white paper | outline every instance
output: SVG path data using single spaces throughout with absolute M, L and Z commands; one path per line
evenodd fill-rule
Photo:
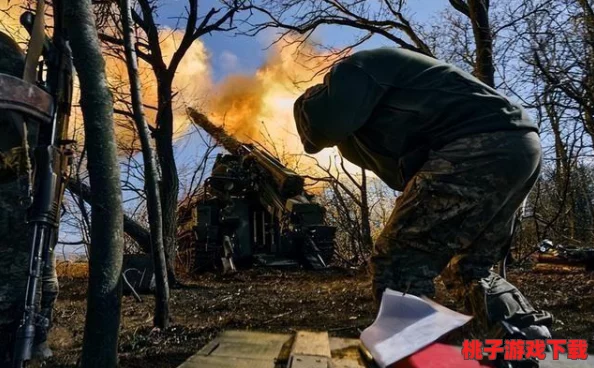
M 363 344 L 371 354 L 377 364 L 382 368 L 386 367 L 416 352 L 429 345 L 445 334 L 467 323 L 472 317 L 458 313 L 440 305 L 426 298 L 422 298 L 389 289 L 384 292 L 378 315 L 374 323 L 363 331 L 360 338 Z

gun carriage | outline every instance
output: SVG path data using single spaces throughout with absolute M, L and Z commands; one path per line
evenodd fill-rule
M 210 270 L 218 268 L 231 269 L 256 263 L 267 265 L 289 265 L 298 263 L 313 269 L 325 268 L 331 260 L 334 250 L 335 227 L 325 224 L 325 208 L 316 202 L 314 197 L 304 189 L 304 178 L 288 168 L 266 151 L 250 144 L 243 144 L 227 134 L 223 128 L 215 126 L 205 116 L 190 108 L 189 114 L 193 121 L 207 131 L 228 153 L 217 155 L 210 177 L 206 179 L 197 199 L 185 213 L 191 212 L 193 216 L 187 216 L 191 224 L 181 235 L 195 247 L 195 268 L 199 271 Z

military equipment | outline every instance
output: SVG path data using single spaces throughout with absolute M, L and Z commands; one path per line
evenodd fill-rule
M 123 295 L 133 295 L 139 302 L 143 302 L 139 294 L 153 294 L 155 290 L 155 281 L 154 264 L 150 255 L 146 254 L 125 254 L 123 258 L 122 274 L 123 284 Z
M 53 1 L 53 35 L 51 39 L 44 34 L 44 0 L 38 0 L 35 14 L 26 11 L 21 17 L 21 23 L 31 35 L 28 47 L 23 78 L 0 74 L 0 108 L 19 114 L 21 118 L 16 122 L 23 137 L 23 151 L 25 156 L 29 156 L 29 144 L 27 140 L 27 121 L 38 125 L 37 137 L 32 144 L 32 165 L 26 178 L 26 193 L 25 204 L 29 205 L 28 222 L 33 229 L 27 286 L 23 316 L 15 335 L 15 346 L 12 359 L 14 367 L 23 367 L 31 360 L 36 334 L 50 323 L 37 312 L 38 298 L 37 294 L 44 263 L 57 240 L 61 203 L 71 160 L 70 140 L 66 140 L 71 105 L 72 89 L 72 66 L 69 46 L 63 27 L 61 2 Z
M 314 197 L 304 190 L 304 178 L 288 168 L 266 151 L 251 144 L 244 144 L 227 134 L 223 128 L 216 126 L 203 115 L 192 109 L 188 110 L 190 118 L 214 138 L 229 153 L 217 155 L 210 177 L 206 179 L 198 198 L 185 204 L 180 210 L 181 227 L 180 244 L 195 251 L 194 269 L 201 271 L 215 268 L 233 270 L 239 266 L 249 266 L 255 262 L 266 265 L 294 265 L 298 263 L 314 269 L 325 268 L 333 257 L 335 228 L 325 224 L 325 209 L 319 204 L 314 202 Z
M 538 262 L 543 263 L 574 265 L 583 265 L 587 271 L 594 271 L 594 248 L 584 248 L 563 246 L 559 244 L 555 245 L 552 241 L 546 239 L 541 242 L 537 248 L 538 254 Z

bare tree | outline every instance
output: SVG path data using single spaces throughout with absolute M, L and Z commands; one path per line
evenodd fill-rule
M 309 175 L 305 177 L 311 181 L 313 186 L 321 187 L 322 196 L 325 200 L 325 205 L 330 223 L 338 228 L 337 235 L 337 254 L 343 262 L 352 266 L 358 266 L 367 262 L 373 248 L 373 243 L 371 225 L 371 216 L 373 204 L 370 203 L 367 174 L 362 168 L 359 174 L 352 174 L 345 166 L 344 159 L 340 156 L 325 166 L 316 161 L 317 168 L 321 175 Z
M 551 135 L 552 156 L 546 158 L 550 164 L 545 169 L 545 180 L 541 185 L 533 216 L 536 229 L 544 236 L 551 237 L 559 241 L 581 242 L 590 241 L 592 227 L 590 218 L 592 204 L 587 172 L 592 152 L 594 100 L 594 79 L 591 74 L 594 61 L 594 14 L 590 3 L 579 0 L 531 0 L 524 3 L 532 15 L 521 24 L 515 25 L 515 31 L 524 50 L 521 60 L 531 70 L 534 80 L 534 105 L 542 122 L 541 129 Z
M 307 41 L 313 42 L 310 38 L 315 31 L 324 26 L 332 25 L 349 27 L 361 31 L 353 42 L 333 51 L 342 56 L 374 36 L 380 36 L 400 47 L 420 52 L 432 56 L 432 52 L 425 42 L 419 37 L 414 27 L 404 14 L 405 8 L 405 1 L 382 0 L 377 2 L 369 2 L 357 0 L 260 0 L 256 0 L 247 8 L 251 11 L 259 13 L 267 17 L 265 22 L 251 23 L 246 33 L 250 36 L 267 29 L 281 29 L 279 39 L 294 35 L 301 35 L 298 42 Z
M 149 253 L 151 252 L 150 233 L 143 225 L 129 215 L 124 214 L 124 232 L 140 246 L 144 252 Z M 67 185 L 68 190 L 74 195 L 89 204 L 93 204 L 92 192 L 91 187 L 82 181 L 71 178 Z
M 154 325 L 160 328 L 166 328 L 169 324 L 169 291 L 163 241 L 163 234 L 161 210 L 161 204 L 158 185 L 158 175 L 156 167 L 156 163 L 150 142 L 148 125 L 145 121 L 142 102 L 141 89 L 138 71 L 138 66 L 134 44 L 136 44 L 132 26 L 131 4 L 129 0 L 121 0 L 120 7 L 127 67 L 130 84 L 131 99 L 134 119 L 141 143 L 145 173 L 145 190 L 147 198 L 148 215 L 151 238 L 151 247 L 154 265 L 156 286 L 155 299 L 155 310 Z
M 72 45 L 73 61 L 79 77 L 81 89 L 81 104 L 85 125 L 86 147 L 88 152 L 89 174 L 92 191 L 92 213 L 91 244 L 89 266 L 89 283 L 86 319 L 81 363 L 83 367 L 117 367 L 117 353 L 121 303 L 121 284 L 120 279 L 123 257 L 123 220 L 119 165 L 118 165 L 114 131 L 112 99 L 106 83 L 105 64 L 101 51 L 90 1 L 65 2 L 65 18 Z
M 493 87 L 495 84 L 494 80 L 495 68 L 493 58 L 493 45 L 492 30 L 489 23 L 489 0 L 450 0 L 450 4 L 458 11 L 470 19 L 474 35 L 474 42 L 476 50 L 475 55 L 475 64 L 474 68 L 475 76 L 488 85 Z
M 174 130 L 173 99 L 176 93 L 173 88 L 173 82 L 177 70 L 182 60 L 194 42 L 206 34 L 219 31 L 228 31 L 233 29 L 232 21 L 234 16 L 243 6 L 243 1 L 236 0 L 221 2 L 221 8 L 211 8 L 206 14 L 199 16 L 199 0 L 189 0 L 186 9 L 188 13 L 184 16 L 180 16 L 180 22 L 185 21 L 184 34 L 179 44 L 169 61 L 164 55 L 161 47 L 160 28 L 155 18 L 156 1 L 148 0 L 138 0 L 139 9 L 132 8 L 132 18 L 141 37 L 135 46 L 138 57 L 149 64 L 157 82 L 158 103 L 155 120 L 149 128 L 156 144 L 156 150 L 161 174 L 160 193 L 162 208 L 163 238 L 166 256 L 168 279 L 171 287 L 178 283 L 175 273 L 175 256 L 177 245 L 176 236 L 179 187 L 179 179 L 173 147 Z M 123 46 L 123 40 L 111 34 L 103 33 L 100 36 L 103 41 L 115 48 Z
M 431 39 L 421 25 L 413 23 L 406 15 L 406 1 L 383 0 L 378 2 L 368 2 L 356 0 L 325 0 L 321 1 L 309 0 L 304 1 L 286 0 L 256 0 L 250 10 L 259 12 L 267 17 L 266 21 L 252 24 L 247 34 L 255 34 L 266 29 L 280 29 L 279 38 L 294 35 L 302 36 L 296 42 L 309 40 L 314 31 L 324 26 L 345 26 L 360 31 L 357 38 L 351 43 L 333 51 L 339 55 L 345 55 L 374 36 L 381 37 L 399 47 L 419 52 L 431 56 L 435 56 L 435 48 L 431 44 Z M 463 61 L 472 65 L 475 76 L 490 86 L 495 86 L 495 65 L 493 55 L 493 38 L 495 34 L 512 25 L 506 24 L 495 30 L 490 23 L 490 0 L 450 0 L 451 7 L 468 19 L 473 36 L 472 42 L 456 40 L 449 45 L 456 43 L 465 47 L 465 55 Z M 467 36 L 465 31 L 466 23 L 458 20 L 451 12 L 446 12 L 447 17 L 446 22 L 459 28 L 458 36 Z
M 581 117 L 585 131 L 593 138 L 594 134 L 594 75 L 592 71 L 594 67 L 594 11 L 590 2 L 583 0 L 563 0 L 556 2 L 551 2 L 546 12 L 531 21 L 534 47 L 533 56 L 533 64 L 555 92 L 562 93 L 581 113 Z

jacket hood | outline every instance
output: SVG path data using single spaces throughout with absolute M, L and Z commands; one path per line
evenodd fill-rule
M 308 95 L 309 95 L 310 89 L 309 89 L 297 99 L 294 104 L 294 117 L 298 133 L 300 137 L 303 146 L 306 153 L 310 154 L 314 154 L 320 152 L 324 147 L 317 144 L 314 141 L 315 134 L 313 134 L 310 122 L 304 108 L 304 102 Z

